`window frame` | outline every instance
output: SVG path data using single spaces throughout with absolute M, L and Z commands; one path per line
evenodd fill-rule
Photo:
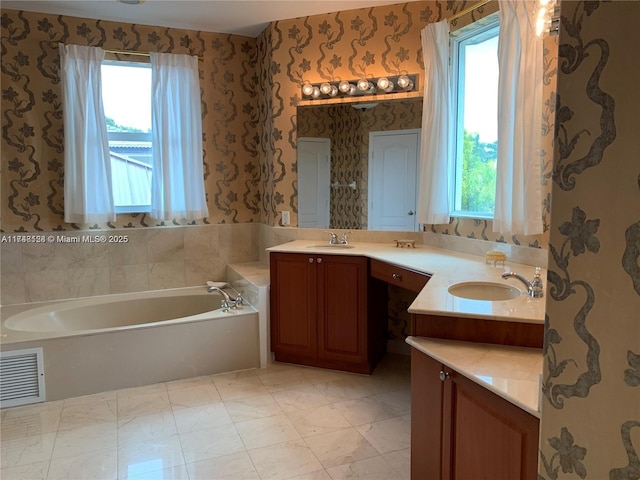
M 464 98 L 464 78 L 465 54 L 461 52 L 461 46 L 478 44 L 499 35 L 500 28 L 498 15 L 494 14 L 484 19 L 481 25 L 475 23 L 450 34 L 450 70 L 452 87 L 451 101 L 452 109 L 456 119 L 452 122 L 453 130 L 450 137 L 453 145 L 449 170 L 449 184 L 451 212 L 451 217 L 460 217 L 493 220 L 494 213 L 471 211 L 457 209 L 457 205 L 461 205 L 461 188 L 455 188 L 462 183 L 462 160 L 458 160 L 458 156 L 464 149 L 464 101 L 459 101 L 460 97 Z M 495 196 L 494 198 L 494 211 L 495 213 Z

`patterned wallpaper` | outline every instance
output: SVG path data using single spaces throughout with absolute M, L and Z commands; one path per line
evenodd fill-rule
M 203 123 L 203 157 L 205 169 L 205 185 L 210 217 L 196 223 L 231 223 L 260 221 L 261 215 L 259 144 L 256 129 L 259 116 L 256 68 L 257 52 L 255 39 L 231 35 L 128 24 L 36 13 L 2 10 L 2 172 L 2 230 L 8 232 L 153 226 L 163 225 L 144 214 L 118 215 L 116 224 L 94 225 L 72 225 L 63 223 L 63 120 L 59 64 L 58 43 L 89 45 L 110 49 L 171 52 L 200 55 Z
M 561 5 L 561 15 L 556 134 L 557 138 L 553 169 L 553 213 L 550 226 L 547 311 L 544 353 L 543 394 L 539 473 L 540 480 L 584 478 L 619 480 L 640 479 L 640 176 L 639 96 L 640 72 L 638 57 L 640 38 L 637 34 L 640 2 L 565 1 Z
M 296 141 L 296 107 L 301 101 L 300 87 L 304 81 L 317 82 L 323 80 L 349 79 L 423 72 L 420 30 L 429 23 L 451 16 L 469 6 L 473 2 L 449 0 L 417 2 L 334 13 L 281 21 L 271 24 L 258 38 L 258 69 L 261 89 L 265 94 L 260 99 L 260 137 L 264 140 L 262 164 L 264 194 L 262 198 L 263 222 L 272 225 L 278 225 L 281 210 L 292 210 L 292 224 L 296 224 L 297 181 L 295 145 Z M 545 41 L 545 99 L 542 135 L 544 147 L 540 153 L 543 166 L 541 173 L 544 196 L 541 212 L 547 229 L 549 221 L 551 162 L 555 109 L 555 87 L 557 52 L 557 39 L 549 36 Z M 525 237 L 505 237 L 492 233 L 491 221 L 456 218 L 448 226 L 427 226 L 427 230 L 437 233 L 538 247 L 547 247 L 548 231 L 541 235 Z M 459 28 L 496 11 L 498 5 L 493 2 L 453 22 L 452 29 Z
M 331 182 L 338 182 L 343 185 L 356 181 L 357 190 L 341 187 L 331 189 L 330 206 L 330 227 L 338 229 L 367 229 L 368 177 L 369 132 L 421 128 L 422 98 L 415 99 L 381 102 L 373 108 L 362 110 L 356 109 L 347 104 L 297 107 L 298 137 L 316 137 L 329 138 L 331 142 Z

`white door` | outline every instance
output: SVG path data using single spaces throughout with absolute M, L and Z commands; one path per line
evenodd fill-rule
M 330 138 L 298 138 L 297 147 L 298 193 L 298 227 L 328 228 L 330 216 L 329 204 L 330 194 Z
M 368 228 L 374 230 L 417 231 L 416 213 L 416 194 L 418 155 L 420 143 L 420 129 L 379 132 L 371 132 L 369 138 L 369 181 Z

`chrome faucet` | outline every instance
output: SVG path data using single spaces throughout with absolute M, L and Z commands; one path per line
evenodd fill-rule
M 340 243 L 344 245 L 346 245 L 348 244 L 348 240 L 347 235 L 353 233 L 350 231 L 348 232 L 344 232 L 342 235 L 342 237 Z
M 333 232 L 328 232 L 330 236 L 329 243 L 329 244 L 333 245 L 335 244 L 339 244 L 338 238 L 336 234 Z
M 503 279 L 515 278 L 521 281 L 527 288 L 527 294 L 534 298 L 542 298 L 544 295 L 544 288 L 540 273 L 541 271 L 540 267 L 536 267 L 533 279 L 529 281 L 521 275 L 514 272 L 506 272 L 501 275 Z
M 229 294 L 219 287 L 215 286 L 208 286 L 207 291 L 211 293 L 212 292 L 218 292 L 222 295 L 224 299 L 221 303 L 221 307 L 224 313 L 230 309 L 234 309 L 234 310 L 243 305 L 243 299 L 240 293 L 236 292 L 236 298 L 232 298 Z

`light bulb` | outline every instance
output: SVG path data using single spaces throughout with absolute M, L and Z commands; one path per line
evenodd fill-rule
M 413 88 L 413 83 L 409 77 L 405 75 L 403 75 L 398 78 L 397 82 L 399 87 L 405 90 L 409 90 Z
M 312 96 L 314 98 L 318 98 L 321 94 L 320 88 L 316 87 L 313 87 Z
M 339 83 L 339 87 L 340 92 L 344 93 L 348 93 L 350 89 L 351 85 L 348 81 L 344 81 L 344 80 Z
M 338 88 L 334 85 L 331 85 L 331 90 L 330 88 L 329 96 L 334 97 L 336 96 L 338 92 Z
M 368 91 L 371 85 L 370 82 L 366 79 L 363 78 L 363 79 L 358 80 L 357 85 L 358 90 L 363 91 Z
M 305 82 L 302 87 L 302 93 L 306 96 L 311 96 L 313 92 L 313 87 L 309 82 Z
M 393 89 L 393 82 L 392 82 L 386 77 L 381 77 L 377 82 L 377 88 L 385 92 L 391 92 Z
M 355 94 L 357 89 L 355 85 L 351 84 L 350 83 L 349 89 L 347 93 L 349 95 L 353 95 Z
M 328 95 L 331 91 L 331 86 L 329 83 L 325 82 L 320 85 L 320 90 L 322 94 Z

